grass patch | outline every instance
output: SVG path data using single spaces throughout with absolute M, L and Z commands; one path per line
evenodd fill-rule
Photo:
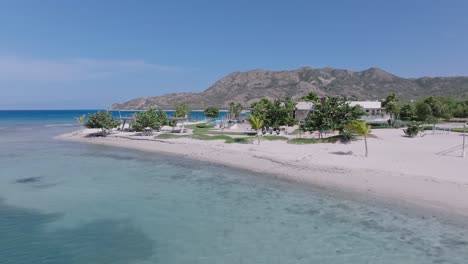
M 321 139 L 315 138 L 298 138 L 292 139 L 287 141 L 287 143 L 292 144 L 307 144 L 326 143 L 335 143 L 339 141 L 345 141 L 345 139 L 343 135 L 335 135 L 337 136 L 333 136 L 325 138 L 319 138 Z
M 288 140 L 288 142 L 286 143 L 293 144 L 310 144 L 321 143 L 320 139 L 310 138 L 293 138 L 295 139 Z
M 289 134 L 293 135 L 304 134 L 303 130 L 302 132 L 301 129 L 297 129 L 295 130 L 291 133 Z
M 204 140 L 227 140 L 232 139 L 231 137 L 224 135 L 219 135 L 211 136 L 203 134 L 194 134 L 190 136 L 189 137 L 193 139 Z
M 255 131 L 249 132 L 237 132 L 221 131 L 207 131 L 206 133 L 210 134 L 221 135 L 252 135 L 256 135 L 256 133 Z
M 288 139 L 287 137 L 281 136 L 262 136 L 264 137 L 260 137 L 260 139 L 271 141 L 275 141 L 282 140 L 287 141 Z
M 451 119 L 445 121 L 447 122 L 451 122 L 460 123 L 468 123 L 468 119 L 466 118 L 455 118 Z
M 200 124 L 196 124 L 195 127 L 198 128 L 211 128 L 215 126 L 206 123 L 202 123 Z
M 232 143 L 249 144 L 252 142 L 253 138 L 249 137 L 244 137 L 240 138 L 232 138 L 228 140 L 227 140 L 224 142 L 229 144 Z
M 464 129 L 462 128 L 453 128 L 449 129 L 451 132 L 455 132 L 462 133 L 464 132 Z M 431 131 L 433 130 L 433 126 L 424 126 L 424 130 L 427 131 Z M 468 132 L 468 126 L 465 131 Z
M 185 135 L 179 135 L 167 133 L 163 133 L 165 134 L 161 134 L 155 137 L 155 138 L 164 139 L 168 139 L 179 138 L 188 137 Z
M 162 139 L 170 139 L 185 138 L 189 138 L 193 139 L 206 141 L 217 140 L 224 140 L 226 144 L 227 143 L 250 143 L 252 139 L 251 137 L 235 138 L 225 135 L 216 135 L 212 136 L 204 134 L 179 135 L 167 133 L 163 134 L 161 134 L 155 137 L 155 138 Z
M 196 139 L 199 140 L 203 140 L 207 141 L 212 140 L 224 140 L 225 143 L 244 143 L 244 144 L 252 142 L 250 137 L 236 138 L 231 137 L 226 135 L 218 135 L 212 136 L 201 134 L 195 134 L 190 136 L 190 138 Z
M 468 132 L 468 128 L 464 129 L 465 128 L 452 128 L 451 131 L 453 132 L 457 132 L 461 133 Z
M 370 124 L 372 130 L 373 129 L 380 129 L 393 128 L 390 125 L 386 124 Z
M 202 123 L 200 124 L 188 125 L 184 127 L 190 129 L 191 129 L 194 134 L 203 134 L 209 132 L 210 129 L 214 127 L 214 125 L 211 125 L 206 123 Z

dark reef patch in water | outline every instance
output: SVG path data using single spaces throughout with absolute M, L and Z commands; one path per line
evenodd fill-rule
M 30 177 L 18 179 L 17 178 L 16 183 L 30 183 L 37 182 L 42 178 L 39 176 L 37 177 Z
M 82 263 L 107 263 L 120 264 L 133 263 L 145 260 L 154 255 L 154 242 L 129 222 L 120 220 L 100 220 L 84 224 L 76 228 L 49 231 L 44 228 L 47 224 L 55 221 L 60 218 L 61 214 L 44 214 L 34 211 L 5 205 L 0 200 L 0 263 L 19 264 L 28 263 L 67 264 Z

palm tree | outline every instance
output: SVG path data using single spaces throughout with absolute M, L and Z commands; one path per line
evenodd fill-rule
M 232 101 L 229 105 L 229 109 L 230 117 L 231 119 L 235 119 L 238 118 L 243 109 L 243 108 L 242 104 L 233 102 Z
M 351 123 L 348 127 L 349 130 L 359 135 L 364 137 L 365 147 L 365 155 L 367 158 L 368 154 L 368 149 L 367 142 L 367 138 L 371 130 L 371 126 L 366 124 L 364 121 L 353 120 Z
M 173 124 L 173 132 L 177 124 L 177 120 L 179 119 L 182 119 L 182 126 L 181 131 L 183 134 L 185 127 L 185 122 L 188 118 L 191 111 L 191 110 L 190 106 L 184 103 L 180 103 L 176 105 L 176 110 L 175 108 L 174 116 L 175 120 Z
M 382 104 L 382 105 L 387 113 L 390 114 L 390 124 L 393 128 L 393 126 L 400 112 L 400 108 L 398 104 L 399 98 L 398 100 L 398 96 L 394 93 L 388 95 Z
M 260 144 L 259 131 L 263 126 L 264 124 L 263 120 L 258 117 L 253 115 L 249 115 L 247 119 L 250 124 L 251 125 L 253 129 L 255 129 L 257 133 L 256 134 L 258 140 L 258 144 Z

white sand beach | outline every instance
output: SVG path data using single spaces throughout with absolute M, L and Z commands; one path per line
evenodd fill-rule
M 134 133 L 122 132 L 115 133 L 105 137 L 85 137 L 96 130 L 83 130 L 59 136 L 58 139 L 121 147 L 151 152 L 159 152 L 180 155 L 198 160 L 207 161 L 313 184 L 317 186 L 363 194 L 372 199 L 390 199 L 409 206 L 422 206 L 462 216 L 468 218 L 468 157 L 461 158 L 462 133 L 434 134 L 429 133 L 423 137 L 405 138 L 401 129 L 376 129 L 371 132 L 375 137 L 368 139 L 369 149 L 369 158 L 364 157 L 364 141 L 358 140 L 347 144 L 337 143 L 308 144 L 302 145 L 289 144 L 283 141 L 262 141 L 260 145 L 254 144 L 227 144 L 222 141 L 205 141 L 186 138 L 170 139 L 154 139 L 150 137 L 132 136 Z

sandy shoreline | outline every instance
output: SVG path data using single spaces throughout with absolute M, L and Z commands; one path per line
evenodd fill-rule
M 363 141 L 355 141 L 348 144 L 317 144 L 295 145 L 280 141 L 263 141 L 260 145 L 252 144 L 227 144 L 221 141 L 204 141 L 185 138 L 171 139 L 152 139 L 148 137 L 135 136 L 131 133 L 116 133 L 104 138 L 86 137 L 92 130 L 84 130 L 58 136 L 56 139 L 120 147 L 145 151 L 180 155 L 197 160 L 206 161 L 266 174 L 274 175 L 301 182 L 306 182 L 321 187 L 337 189 L 365 195 L 372 199 L 391 199 L 399 203 L 420 206 L 468 218 L 468 158 L 461 158 L 461 133 L 430 135 L 424 137 L 410 138 L 402 137 L 402 130 L 392 129 L 373 130 L 375 137 L 369 139 L 369 158 L 364 158 Z

